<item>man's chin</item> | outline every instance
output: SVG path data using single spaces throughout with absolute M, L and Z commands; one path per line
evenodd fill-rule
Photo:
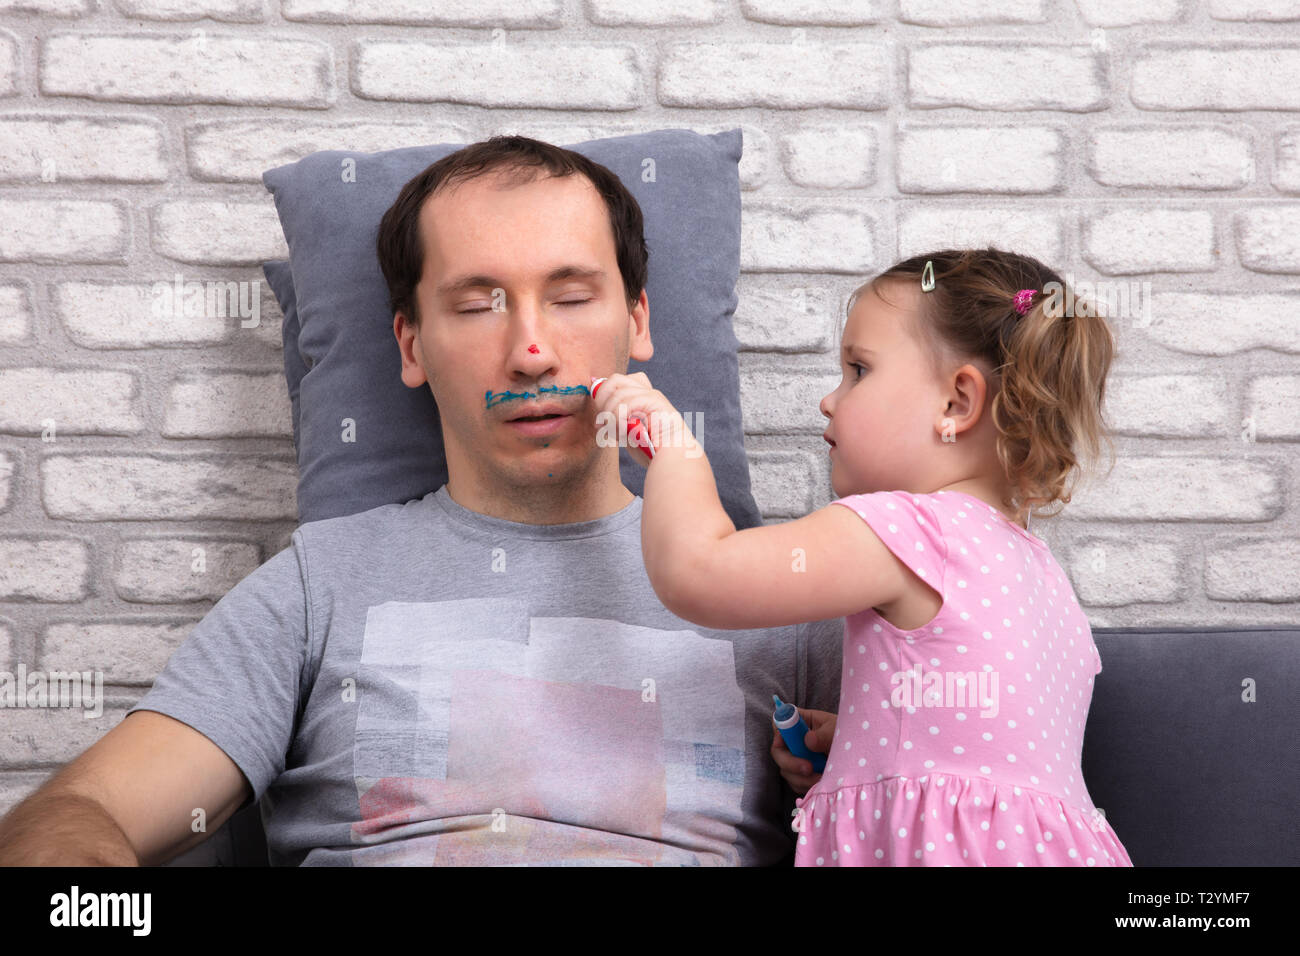
M 579 481 L 583 472 L 570 457 L 559 453 L 551 454 L 549 448 L 540 450 L 516 458 L 500 467 L 499 473 L 504 481 L 515 486 L 535 486 L 542 487 Z

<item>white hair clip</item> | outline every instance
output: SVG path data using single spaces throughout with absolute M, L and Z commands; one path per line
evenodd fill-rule
M 927 260 L 921 278 L 921 288 L 923 292 L 927 292 L 932 291 L 935 287 L 935 281 L 932 260 Z

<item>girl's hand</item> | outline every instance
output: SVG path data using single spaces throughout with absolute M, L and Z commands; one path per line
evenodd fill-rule
M 789 750 L 774 723 L 773 726 L 774 739 L 770 749 L 771 756 L 781 770 L 781 774 L 797 796 L 802 796 L 821 778 L 822 774 L 814 772 L 810 761 L 794 756 Z M 837 714 L 799 707 L 799 713 L 809 728 L 804 741 L 806 747 L 816 753 L 828 753 L 832 744 L 837 720 Z
M 599 413 L 608 412 L 616 422 L 621 416 L 627 423 L 636 418 L 642 421 L 656 450 L 674 444 L 680 445 L 685 440 L 686 426 L 681 415 L 662 393 L 652 387 L 646 373 L 639 372 L 632 375 L 613 374 L 600 384 L 593 399 L 596 408 L 598 428 L 609 428 Z M 625 427 L 617 432 L 619 444 L 626 444 L 632 459 L 648 468 L 650 457 L 634 443 L 628 441 Z

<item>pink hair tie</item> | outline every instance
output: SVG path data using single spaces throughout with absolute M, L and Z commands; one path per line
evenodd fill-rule
M 1037 290 L 1031 289 L 1022 289 L 1015 294 L 1014 301 L 1014 305 L 1017 312 L 1022 316 L 1027 313 L 1031 305 L 1032 299 Z

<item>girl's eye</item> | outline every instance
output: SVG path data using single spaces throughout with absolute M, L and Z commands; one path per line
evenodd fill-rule
M 849 363 L 849 367 L 861 370 L 864 375 L 867 370 L 866 367 L 857 363 Z M 855 377 L 860 378 L 861 374 Z

